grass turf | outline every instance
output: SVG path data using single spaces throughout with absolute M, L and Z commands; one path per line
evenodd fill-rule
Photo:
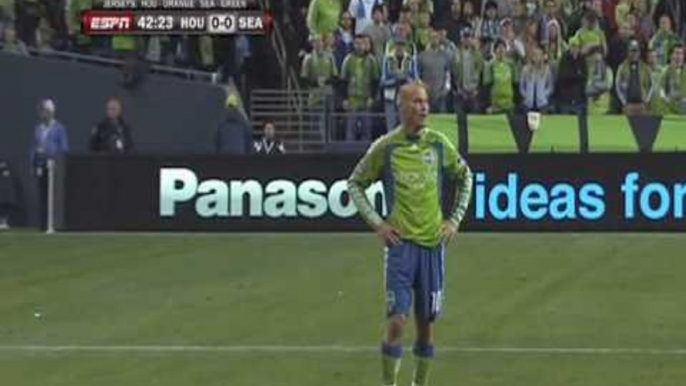
M 157 385 L 379 385 L 377 353 L 373 352 L 59 352 L 10 350 L 8 346 L 94 345 L 99 346 L 180 345 L 299 345 L 377 346 L 383 328 L 382 257 L 378 243 L 370 234 L 305 235 L 58 235 L 50 237 L 27 233 L 0 234 L 0 376 L 3 384 L 16 386 Z M 446 311 L 438 326 L 438 347 L 611 348 L 677 349 L 686 347 L 686 316 L 683 306 L 686 235 L 555 234 L 465 234 L 448 253 Z M 437 359 L 432 385 L 510 386 L 525 385 L 591 386 L 620 385 L 681 385 L 686 374 L 686 356 L 641 354 L 444 352 Z M 403 366 L 403 385 L 409 384 L 410 366 Z

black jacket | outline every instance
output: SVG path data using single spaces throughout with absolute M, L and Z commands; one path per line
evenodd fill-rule
M 587 70 L 585 60 L 582 55 L 578 55 L 576 60 L 569 51 L 563 57 L 560 62 L 557 83 L 555 88 L 556 92 L 555 99 L 558 105 L 578 105 L 586 103 L 586 95 L 585 91 L 587 75 Z
M 96 153 L 101 153 L 120 154 L 132 152 L 134 145 L 131 129 L 129 125 L 122 119 L 112 120 L 105 118 L 93 129 L 91 136 L 89 147 L 90 151 Z
M 235 108 L 229 108 L 223 121 L 218 127 L 216 132 L 214 141 L 216 154 L 250 154 L 252 151 L 253 136 L 252 129 L 250 124 L 240 111 Z

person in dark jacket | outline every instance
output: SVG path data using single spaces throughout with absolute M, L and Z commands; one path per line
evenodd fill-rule
M 263 132 L 263 136 L 260 141 L 256 141 L 254 145 L 255 151 L 259 154 L 274 155 L 285 154 L 286 152 L 285 147 L 282 141 L 276 138 L 275 131 L 275 124 L 271 121 L 267 121 L 264 125 Z
M 226 154 L 239 155 L 250 154 L 252 151 L 252 141 L 253 135 L 251 126 L 249 122 L 239 109 L 240 103 L 239 98 L 235 95 L 230 95 L 227 99 L 227 110 L 224 119 L 217 129 L 215 136 L 215 150 L 217 154 Z
M 99 122 L 93 130 L 91 136 L 89 147 L 90 151 L 94 153 L 119 154 L 129 153 L 133 150 L 134 146 L 131 127 L 128 124 L 122 117 L 122 110 L 121 101 L 117 98 L 111 98 L 107 101 L 106 110 L 106 118 Z
M 585 60 L 581 54 L 581 47 L 580 42 L 576 39 L 571 39 L 569 51 L 563 55 L 559 65 L 557 83 L 555 87 L 556 92 L 555 99 L 560 113 L 565 114 L 579 114 L 586 106 L 586 96 L 585 89 L 587 77 L 587 69 Z

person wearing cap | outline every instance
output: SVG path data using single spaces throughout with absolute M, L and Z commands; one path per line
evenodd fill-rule
M 342 10 L 342 0 L 312 0 L 309 6 L 307 16 L 307 25 L 311 34 L 316 35 L 325 35 L 334 33 L 338 27 Z
M 457 51 L 453 60 L 452 76 L 455 87 L 456 97 L 456 107 L 462 111 L 468 113 L 476 113 L 481 111 L 481 104 L 479 98 L 479 91 L 482 73 L 484 65 L 482 54 L 478 48 L 471 28 L 465 28 L 462 32 L 462 37 Z
M 588 113 L 592 115 L 607 114 L 610 109 L 610 91 L 612 88 L 614 78 L 612 70 L 607 64 L 603 56 L 602 50 L 597 47 L 589 53 L 588 64 L 588 77 L 586 85 L 586 95 L 588 99 Z
M 678 114 L 682 115 L 686 114 L 686 69 L 684 65 L 684 60 L 685 50 L 684 45 L 680 44 L 673 47 L 669 66 L 664 73 L 661 82 L 661 88 L 668 105 L 668 112 L 672 114 Z
M 341 71 L 341 81 L 346 84 L 342 87 L 343 95 L 343 108 L 348 114 L 346 125 L 346 141 L 355 141 L 358 133 L 361 139 L 365 141 L 371 140 L 372 134 L 372 125 L 370 113 L 373 106 L 375 93 L 380 75 L 377 61 L 371 53 L 367 51 L 366 43 L 367 37 L 363 35 L 356 35 L 354 45 L 354 52 L 348 55 L 344 60 Z
M 240 99 L 236 94 L 230 94 L 226 100 L 226 112 L 222 122 L 218 125 L 214 138 L 215 152 L 218 154 L 229 154 L 236 155 L 251 154 L 253 139 L 253 134 L 251 126 L 245 116 L 240 110 Z
M 393 41 L 393 51 L 385 56 L 382 68 L 381 84 L 380 84 L 383 94 L 387 131 L 390 132 L 396 128 L 400 122 L 397 107 L 397 97 L 399 89 L 406 83 L 419 79 L 419 75 L 415 58 L 409 51 L 407 47 L 409 43 L 404 37 L 400 36 Z
M 53 100 L 47 99 L 41 102 L 39 114 L 39 121 L 35 128 L 33 138 L 31 153 L 31 165 L 33 170 L 33 174 L 37 179 L 39 198 L 39 207 L 40 223 L 41 229 L 45 229 L 47 224 L 48 171 L 49 163 L 55 160 L 69 151 L 68 136 L 66 127 L 56 119 L 56 106 Z
M 569 44 L 569 50 L 563 56 L 560 62 L 557 72 L 554 100 L 560 113 L 565 114 L 577 114 L 584 113 L 587 107 L 586 90 L 586 86 L 588 75 L 587 67 L 584 59 L 580 52 L 581 45 L 577 38 L 571 38 Z
M 652 81 L 649 68 L 641 59 L 641 54 L 639 42 L 635 40 L 629 43 L 627 59 L 621 64 L 617 71 L 616 78 L 616 93 L 620 102 L 620 106 L 626 115 L 638 115 L 647 113 L 647 104 L 650 99 L 650 93 Z
M 112 97 L 108 100 L 106 106 L 106 117 L 96 125 L 92 132 L 89 147 L 91 152 L 96 153 L 122 154 L 129 153 L 133 150 L 134 145 L 131 128 L 128 124 L 122 117 L 122 108 L 121 101 L 117 98 Z

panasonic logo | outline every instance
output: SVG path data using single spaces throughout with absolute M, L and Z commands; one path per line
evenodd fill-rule
M 174 217 L 182 207 L 192 205 L 197 215 L 204 218 L 245 217 L 289 218 L 293 217 L 316 218 L 329 215 L 341 218 L 350 218 L 358 213 L 347 191 L 347 181 L 343 179 L 330 183 L 315 179 L 309 179 L 297 182 L 285 179 L 278 179 L 267 182 L 263 182 L 252 179 L 227 181 L 216 179 L 201 180 L 193 171 L 187 168 L 161 168 L 160 173 L 159 198 L 159 212 L 161 217 Z M 378 182 L 367 189 L 367 196 L 381 214 L 386 217 L 387 212 L 382 183 Z

